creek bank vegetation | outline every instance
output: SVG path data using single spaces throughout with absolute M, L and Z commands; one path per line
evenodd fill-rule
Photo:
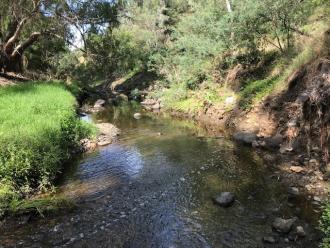
M 110 37 L 126 37 L 129 42 L 125 44 L 118 41 L 117 46 L 122 51 L 129 50 L 134 59 L 125 64 L 127 75 L 115 67 L 109 68 L 113 72 L 110 78 L 102 81 L 96 80 L 95 88 L 102 94 L 103 99 L 115 104 L 128 99 L 139 99 L 147 111 L 167 111 L 176 116 L 182 116 L 236 132 L 235 139 L 246 144 L 265 151 L 262 155 L 270 168 L 275 170 L 274 175 L 287 185 L 290 196 L 307 194 L 314 205 L 321 205 L 318 195 L 326 200 L 326 181 L 328 177 L 328 156 L 329 144 L 328 137 L 329 111 L 328 107 L 330 75 L 329 60 L 329 1 L 260 1 L 246 0 L 235 2 L 223 0 L 222 4 L 212 1 L 165 1 L 160 4 L 155 1 L 145 2 L 141 5 L 132 3 L 125 6 L 125 15 L 120 20 L 120 25 L 112 31 L 99 36 L 98 46 L 101 52 Z M 127 57 L 116 53 L 121 62 L 126 62 Z M 116 52 L 106 55 L 108 60 Z M 143 46 L 143 54 L 139 49 Z
M 0 194 L 0 203 L 1 215 L 8 211 L 13 212 L 18 212 L 26 207 L 32 210 L 34 203 L 36 208 L 44 203 L 44 207 L 55 205 L 59 205 L 60 200 L 49 198 L 49 200 L 37 200 L 33 203 L 28 203 L 21 200 L 27 198 L 38 192 L 45 192 L 52 188 L 55 178 L 63 168 L 63 164 L 71 158 L 73 154 L 79 151 L 81 138 L 92 136 L 92 127 L 77 118 L 76 111 L 76 101 L 72 94 L 59 84 L 53 83 L 34 83 L 30 82 L 19 85 L 0 88 L 0 121 L 1 125 L 0 130 L 0 183 L 1 187 Z
M 264 157 L 270 168 L 281 168 L 276 173 L 289 188 L 291 195 L 306 193 L 324 195 L 329 163 L 328 142 L 330 69 L 329 0 L 302 1 L 298 0 L 256 0 L 226 1 L 200 0 L 102 1 L 29 0 L 13 1 L 1 1 L 0 26 L 0 69 L 5 73 L 22 73 L 29 77 L 43 79 L 56 78 L 66 82 L 80 103 L 87 103 L 83 110 L 93 112 L 102 111 L 106 103 L 117 104 L 134 99 L 140 101 L 147 111 L 164 111 L 235 131 L 235 139 L 243 143 L 266 151 Z M 25 129 L 22 133 L 32 145 L 12 139 L 10 149 L 3 147 L 3 158 L 12 156 L 14 161 L 3 159 L 3 185 L 4 192 L 16 192 L 18 187 L 23 194 L 33 189 L 49 187 L 63 160 L 68 157 L 67 151 L 77 144 L 78 138 L 87 135 L 75 118 L 68 120 L 69 116 L 53 109 L 53 117 L 60 115 L 49 126 L 61 132 L 48 131 L 40 136 Z M 92 149 L 99 145 L 108 144 L 115 136 L 102 131 L 96 142 L 86 139 L 82 142 L 86 149 Z M 33 105 L 31 112 L 39 118 L 44 118 L 43 101 Z M 325 210 L 323 230 L 327 233 L 327 214 Z M 23 154 L 11 155 L 18 147 L 22 147 Z M 4 96 L 12 94 L 9 88 L 3 90 Z M 22 97 L 29 94 L 30 90 L 22 90 Z M 13 195 L 7 194 L 4 199 L 15 199 Z M 13 111 L 13 121 L 20 123 Z M 279 219 L 276 228 L 280 223 L 289 224 Z M 314 197 L 310 196 L 312 201 L 319 203 Z M 266 237 L 265 242 L 274 240 Z M 40 149 L 42 143 L 48 144 Z M 59 147 L 61 142 L 67 145 Z M 70 135 L 62 137 L 65 132 Z M 115 132 L 115 128 L 107 127 Z M 25 160 L 31 156 L 33 160 Z

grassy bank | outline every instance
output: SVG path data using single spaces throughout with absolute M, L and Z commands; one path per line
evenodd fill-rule
M 43 83 L 27 83 L 9 87 L 0 88 L 0 208 L 2 213 L 9 208 L 11 202 L 16 202 L 36 191 L 44 191 L 50 188 L 55 178 L 61 170 L 63 163 L 69 159 L 74 151 L 76 151 L 79 144 L 80 139 L 87 136 L 91 133 L 90 128 L 76 117 L 75 108 L 76 101 L 72 94 L 59 84 Z

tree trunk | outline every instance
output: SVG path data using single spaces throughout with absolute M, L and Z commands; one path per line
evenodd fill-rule
M 32 45 L 38 40 L 42 33 L 38 32 L 34 32 L 27 39 L 13 48 L 13 46 L 9 51 L 7 43 L 0 46 L 1 50 L 0 57 L 0 70 L 6 73 L 7 72 L 16 72 L 18 73 L 23 71 L 23 55 L 25 50 Z
M 232 12 L 232 7 L 230 1 L 231 0 L 226 0 L 227 11 L 230 13 Z

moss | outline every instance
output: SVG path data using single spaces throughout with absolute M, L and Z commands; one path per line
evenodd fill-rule
M 14 200 L 9 203 L 7 208 L 8 214 L 15 215 L 17 215 L 29 213 L 37 213 L 41 215 L 42 216 L 46 214 L 49 214 L 58 211 L 62 209 L 70 209 L 74 207 L 75 205 L 72 201 L 64 197 L 52 196 L 48 196 L 48 197 L 37 199 Z

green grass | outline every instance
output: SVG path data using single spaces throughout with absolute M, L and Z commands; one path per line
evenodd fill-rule
M 69 159 L 73 153 L 78 147 L 80 139 L 91 134 L 91 129 L 87 123 L 84 123 L 78 119 L 75 112 L 76 102 L 72 94 L 59 84 L 43 83 L 32 83 L 32 82 L 15 86 L 0 88 L 0 207 L 12 200 L 17 200 L 28 194 L 37 190 L 45 190 L 51 187 L 54 180 L 62 168 L 63 163 Z
M 41 216 L 55 212 L 61 209 L 71 209 L 76 206 L 75 205 L 72 201 L 64 197 L 48 196 L 49 197 L 45 197 L 38 199 L 28 199 L 20 200 L 14 199 L 16 200 L 11 201 L 8 207 L 8 213 L 12 214 L 13 215 L 20 215 L 28 213 L 35 213 L 40 215 Z
M 242 108 L 247 109 L 251 108 L 256 103 L 261 101 L 262 99 L 270 94 L 276 85 L 280 80 L 278 76 L 275 76 L 275 77 L 259 80 L 248 82 L 240 93 L 240 104 Z
M 192 97 L 186 99 L 170 103 L 172 104 L 167 107 L 169 107 L 173 110 L 185 113 L 195 113 L 200 109 L 202 108 L 203 104 L 197 99 Z

